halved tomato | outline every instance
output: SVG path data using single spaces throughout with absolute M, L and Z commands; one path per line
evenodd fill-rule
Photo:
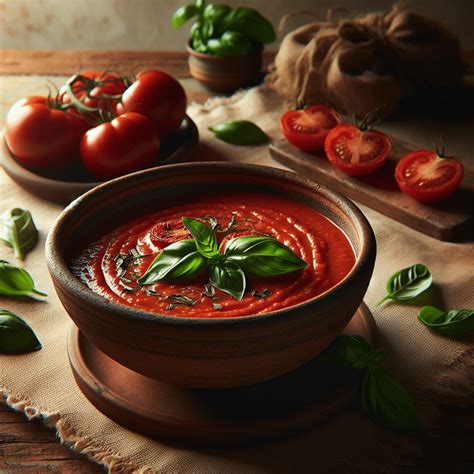
M 347 124 L 342 124 L 332 129 L 327 136 L 324 147 L 327 157 L 332 164 L 343 171 L 352 176 L 361 176 L 371 173 L 382 166 L 386 161 L 391 150 L 392 146 L 391 141 L 387 135 L 382 132 L 373 129 L 364 131 L 353 125 Z
M 323 149 L 325 140 L 328 132 L 342 122 L 339 115 L 332 109 L 323 105 L 313 105 L 301 110 L 291 110 L 284 113 L 280 119 L 280 124 L 284 135 L 287 141 L 303 151 L 318 151 Z
M 395 178 L 401 190 L 421 202 L 426 203 L 432 203 L 440 201 L 453 194 L 460 184 L 462 180 L 464 172 L 464 167 L 457 159 L 440 156 L 437 152 L 422 149 L 414 151 L 407 154 L 402 157 L 397 164 L 395 171 Z

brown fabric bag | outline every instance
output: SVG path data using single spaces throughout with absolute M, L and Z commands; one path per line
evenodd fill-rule
M 415 13 L 402 4 L 396 3 L 388 13 L 371 13 L 357 19 L 309 23 L 288 34 L 283 40 L 275 61 L 274 70 L 269 78 L 273 88 L 286 99 L 305 104 L 322 102 L 331 104 L 337 109 L 360 116 L 379 108 L 383 115 L 389 115 L 396 107 L 401 97 L 415 93 L 421 89 L 443 86 L 455 86 L 461 84 L 464 67 L 457 38 L 440 23 Z

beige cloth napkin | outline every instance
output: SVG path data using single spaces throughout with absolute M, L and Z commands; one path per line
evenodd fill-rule
M 399 472 L 402 466 L 423 461 L 423 439 L 403 438 L 372 424 L 365 416 L 349 407 L 316 430 L 275 443 L 235 449 L 194 449 L 178 447 L 152 440 L 124 429 L 97 411 L 80 392 L 73 379 L 66 354 L 66 335 L 70 321 L 53 290 L 44 259 L 44 243 L 49 228 L 61 210 L 60 206 L 43 201 L 21 190 L 2 171 L 0 211 L 19 205 L 32 211 L 40 233 L 40 242 L 24 263 L 34 278 L 38 288 L 49 295 L 45 303 L 0 298 L 0 305 L 23 317 L 34 329 L 43 345 L 43 350 L 20 356 L 0 356 L 0 387 L 11 406 L 24 411 L 31 417 L 43 417 L 47 423 L 57 429 L 62 440 L 73 448 L 108 466 L 110 472 L 195 472 L 199 473 L 220 472 L 303 472 L 334 473 Z M 465 361 L 471 343 L 443 338 L 432 333 L 417 321 L 417 307 L 392 303 L 376 309 L 375 304 L 384 295 L 386 279 L 396 270 L 417 262 L 425 263 L 432 271 L 442 306 L 446 308 L 473 308 L 473 244 L 444 243 L 425 236 L 368 208 L 362 208 L 376 232 L 378 253 L 374 274 L 365 300 L 373 312 L 380 332 L 382 349 L 389 353 L 388 364 L 394 374 L 411 388 L 425 428 L 432 431 L 431 411 L 424 410 L 428 395 L 436 406 L 436 379 L 463 357 Z M 234 95 L 231 99 L 217 99 L 206 105 L 190 105 L 189 113 L 198 125 L 201 135 L 201 147 L 194 160 L 219 160 L 244 161 L 279 167 L 270 157 L 266 145 L 245 148 L 222 143 L 213 138 L 207 127 L 229 119 L 249 119 L 257 123 L 274 139 L 279 139 L 278 119 L 283 107 L 280 99 L 264 86 Z M 452 391 L 460 401 L 472 395 L 464 390 L 467 374 Z M 13 260 L 8 248 L 0 245 L 0 259 Z

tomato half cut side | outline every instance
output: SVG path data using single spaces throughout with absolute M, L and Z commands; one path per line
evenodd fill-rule
M 403 156 L 399 161 L 395 169 L 395 178 L 401 190 L 415 199 L 423 203 L 434 203 L 445 199 L 454 193 L 459 186 L 462 180 L 464 172 L 464 167 L 459 161 L 453 158 L 447 158 L 439 156 L 437 152 L 422 149 L 411 152 Z
M 342 122 L 339 116 L 332 108 L 321 105 L 313 105 L 301 110 L 291 110 L 284 113 L 280 119 L 280 123 L 283 134 L 288 142 L 300 149 L 309 152 L 318 151 L 323 149 L 325 140 L 328 132 Z
M 387 135 L 382 132 L 375 130 L 362 131 L 358 127 L 348 124 L 342 124 L 332 129 L 328 134 L 324 146 L 327 157 L 331 163 L 333 165 L 351 176 L 361 176 L 369 174 L 381 167 L 386 161 L 391 150 L 392 146 L 391 141 Z

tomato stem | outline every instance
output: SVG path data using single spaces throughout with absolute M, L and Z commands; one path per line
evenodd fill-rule
M 373 129 L 379 122 L 380 124 L 380 119 L 379 108 L 376 109 L 368 112 L 357 125 L 357 121 L 356 126 L 363 132 L 369 131 Z
M 84 104 L 77 98 L 72 89 L 71 84 L 66 84 L 65 87 L 66 93 L 71 100 L 72 104 L 76 107 L 78 111 L 82 113 L 95 112 L 99 110 L 99 108 L 95 108 L 87 106 Z

